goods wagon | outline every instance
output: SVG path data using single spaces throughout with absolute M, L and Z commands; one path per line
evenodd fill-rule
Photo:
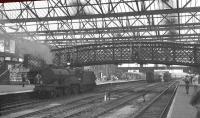
M 149 71 L 147 72 L 146 73 L 146 81 L 149 83 L 151 83 L 155 81 L 154 78 L 154 72 Z
M 166 71 L 163 75 L 163 80 L 166 82 L 170 81 L 171 79 L 172 81 L 172 77 L 171 73 L 167 72 Z
M 167 82 L 171 80 L 171 74 L 168 72 L 163 72 L 165 73 L 161 72 L 152 72 L 150 71 L 146 73 L 146 78 L 147 82 L 151 83 L 152 82 L 161 82 L 162 81 Z

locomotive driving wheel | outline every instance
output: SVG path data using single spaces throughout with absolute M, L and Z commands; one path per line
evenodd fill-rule
M 54 89 L 53 91 L 50 91 L 50 97 L 54 98 L 57 97 L 57 93 Z
M 74 94 L 79 94 L 80 92 L 80 86 L 78 85 L 71 85 L 73 95 Z
M 64 90 L 64 95 L 70 95 L 71 93 L 71 91 L 69 87 L 65 87 Z

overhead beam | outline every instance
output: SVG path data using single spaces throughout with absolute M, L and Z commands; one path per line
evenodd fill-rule
M 0 23 L 4 23 L 2 24 L 8 23 L 12 23 L 29 22 L 34 22 L 51 21 L 67 20 L 80 19 L 88 19 L 99 18 L 116 17 L 133 16 L 149 15 L 166 14 L 181 13 L 196 12 L 200 12 L 200 8 L 198 7 L 189 7 L 187 8 L 171 9 L 155 10 L 142 11 L 134 12 L 129 12 L 117 13 L 101 14 L 85 15 L 66 16 L 52 17 L 40 17 L 40 19 L 36 18 L 31 18 L 15 19 L 4 19 L 0 20 Z
M 134 70 L 132 69 L 137 70 L 138 70 L 142 68 L 143 69 L 153 69 L 151 68 L 160 70 L 163 69 L 185 69 L 190 67 L 184 66 L 177 67 L 169 66 L 171 67 L 166 67 L 162 66 L 164 67 L 119 67 L 120 69 L 129 70 Z
M 147 31 L 157 31 L 159 28 L 159 31 L 165 31 L 170 29 L 171 28 L 172 28 L 178 31 L 180 27 L 180 30 L 195 29 L 200 29 L 200 23 L 189 23 L 187 24 L 183 24 L 165 25 L 149 25 L 137 26 L 119 27 L 114 27 L 100 28 L 96 28 L 78 29 L 73 29 L 73 34 L 70 29 L 64 30 L 57 30 L 39 31 L 29 31 L 30 34 L 33 34 L 41 36 L 52 35 L 52 32 L 55 35 L 74 34 L 72 35 L 87 34 L 99 34 L 99 32 L 104 33 L 104 32 L 109 33 L 127 32 L 132 32 L 132 31 L 136 32 Z M 13 35 L 18 35 L 23 36 L 21 35 L 26 35 L 26 32 L 8 32 L 8 34 Z M 58 34 L 55 34 L 56 33 Z
M 0 0 L 0 3 L 6 3 L 15 2 L 19 2 L 32 1 L 48 1 L 46 0 Z
M 56 39 L 42 40 L 37 40 L 39 41 L 52 42 L 71 41 L 97 41 L 102 40 L 100 41 L 108 40 L 112 40 L 114 41 L 120 39 L 122 40 L 127 39 L 133 39 L 133 40 L 137 39 L 141 40 L 142 39 L 147 40 L 149 39 L 160 40 L 164 39 L 165 40 L 169 39 L 171 37 L 179 39 L 178 37 L 179 35 L 174 36 L 168 35 L 163 35 L 159 36 L 159 38 L 155 35 L 151 36 L 132 36 L 118 37 L 114 37 L 102 38 L 104 37 L 100 38 L 82 38 L 66 39 L 60 39 L 54 40 Z M 198 39 L 200 38 L 199 36 L 200 34 L 185 34 L 181 35 L 180 41 L 182 39 Z

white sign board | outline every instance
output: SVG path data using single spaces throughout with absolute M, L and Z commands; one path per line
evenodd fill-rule
M 4 40 L 0 40 L 0 52 L 4 52 Z

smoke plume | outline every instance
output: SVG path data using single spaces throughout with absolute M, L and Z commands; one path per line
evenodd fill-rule
M 178 18 L 177 14 L 168 14 L 165 20 L 164 19 L 164 24 L 169 26 L 168 27 L 167 35 L 169 35 L 168 41 L 169 40 L 173 40 L 177 39 L 175 38 L 178 33 L 175 25 L 179 22 L 178 21 L 177 16 Z M 160 0 L 162 1 L 161 4 L 162 2 L 162 7 L 166 9 L 170 9 L 170 7 L 166 5 L 169 4 L 172 8 L 176 8 L 176 4 L 174 4 L 174 0 Z
M 19 56 L 23 57 L 25 53 L 26 54 L 30 54 L 34 56 L 38 57 L 42 59 L 48 64 L 52 64 L 54 56 L 53 55 L 51 52 L 50 47 L 49 49 L 48 45 L 38 43 L 34 41 L 27 40 L 21 39 L 17 39 L 15 40 L 16 42 L 16 52 Z

